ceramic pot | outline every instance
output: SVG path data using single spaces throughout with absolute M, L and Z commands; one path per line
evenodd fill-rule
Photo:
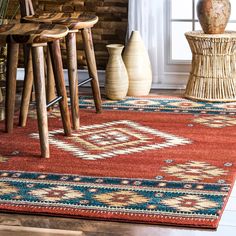
M 220 34 L 224 33 L 226 27 L 231 13 L 231 5 L 229 0 L 199 0 L 197 6 L 197 13 L 200 23 L 205 34 Z
M 122 53 L 124 46 L 125 45 L 119 44 L 111 44 L 106 46 L 108 50 L 109 54 L 109 58 L 108 63 L 106 69 L 106 74 L 105 89 L 106 95 L 109 99 L 114 100 L 121 100 L 126 97 L 128 89 L 128 74 L 124 63 L 122 57 Z
M 126 66 L 129 78 L 129 84 L 128 95 L 131 96 L 144 96 L 149 94 L 151 88 L 152 82 L 152 74 L 151 65 L 148 53 L 146 49 L 143 41 L 138 31 L 133 31 L 124 52 L 123 59 Z

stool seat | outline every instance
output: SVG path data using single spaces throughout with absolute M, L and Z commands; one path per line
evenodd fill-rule
M 45 43 L 65 37 L 68 33 L 68 29 L 67 27 L 63 25 L 43 24 L 42 25 L 34 23 L 20 23 L 18 24 L 11 24 L 1 25 L 0 28 L 0 39 L 1 43 L 17 43 L 32 44 Z
M 55 24 L 61 24 L 66 26 L 71 30 L 78 30 L 86 28 L 92 28 L 98 21 L 98 17 L 94 15 L 90 14 L 84 13 L 83 14 L 75 12 L 71 13 L 49 13 L 41 12 L 43 13 L 38 12 L 33 15 L 24 17 L 23 20 L 27 21 L 28 22 L 40 23 Z
M 19 44 L 23 44 L 27 58 L 27 65 L 26 67 L 23 94 L 30 94 L 32 89 L 33 81 L 34 79 L 37 115 L 39 135 L 41 151 L 41 156 L 46 158 L 50 157 L 49 144 L 48 123 L 47 118 L 47 108 L 59 100 L 62 121 L 65 135 L 71 135 L 71 127 L 69 111 L 67 100 L 67 96 L 64 78 L 63 69 L 60 46 L 60 39 L 66 36 L 69 30 L 66 26 L 62 25 L 45 24 L 41 25 L 33 23 L 34 24 L 28 24 L 21 23 L 17 24 L 5 25 L 0 26 L 0 42 L 6 41 L 7 45 L 7 61 L 6 84 L 6 92 L 5 109 L 6 113 L 5 126 L 6 133 L 12 133 L 14 124 L 15 97 L 16 89 L 16 80 L 18 60 L 19 50 Z M 44 67 L 45 63 L 43 46 L 48 46 L 49 54 L 51 58 L 52 66 L 58 97 L 48 104 L 46 102 L 45 79 L 45 72 Z M 29 101 L 30 99 L 26 96 L 22 96 L 22 101 L 24 100 L 24 106 L 21 105 L 21 112 L 28 110 Z M 27 76 L 32 73 L 33 76 Z
M 102 112 L 102 103 L 97 68 L 92 33 L 92 28 L 98 21 L 98 17 L 90 13 L 70 12 L 71 13 L 53 12 L 45 12 L 41 10 L 34 11 L 32 0 L 19 0 L 20 3 L 22 22 L 46 24 L 57 24 L 67 26 L 69 30 L 68 34 L 65 38 L 66 54 L 66 60 L 67 64 L 69 85 L 70 103 L 72 117 L 73 129 L 77 131 L 80 127 L 79 108 L 79 87 L 89 82 L 91 83 L 92 93 L 97 114 L 98 113 Z M 85 58 L 88 71 L 88 78 L 83 81 L 79 82 L 78 69 L 77 40 L 77 36 L 78 34 L 82 35 L 81 40 L 83 44 L 79 49 L 84 51 L 80 56 L 80 60 L 84 61 Z M 49 101 L 54 99 L 54 90 L 55 88 L 51 65 L 50 55 L 47 59 L 47 98 Z M 24 126 L 27 118 L 27 108 L 21 114 L 21 126 Z M 27 106 L 24 97 L 30 97 L 30 93 L 23 94 L 22 107 Z M 26 57 L 24 61 L 28 61 Z

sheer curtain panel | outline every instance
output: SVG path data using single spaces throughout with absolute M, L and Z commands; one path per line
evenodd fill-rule
M 163 54 L 164 54 L 163 50 L 164 44 L 163 46 L 164 38 L 163 28 L 164 8 L 164 0 L 129 0 L 129 18 L 128 37 L 131 33 L 134 29 L 135 30 L 139 31 L 144 41 L 146 47 L 148 51 L 152 66 L 153 78 L 153 87 L 158 87 L 157 84 L 161 82 L 161 76 L 163 69 Z

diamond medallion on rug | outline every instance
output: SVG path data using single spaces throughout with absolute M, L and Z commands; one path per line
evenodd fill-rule
M 76 157 L 88 160 L 111 158 L 126 154 L 136 154 L 151 150 L 155 150 L 182 145 L 190 144 L 192 142 L 187 139 L 179 137 L 153 129 L 128 120 L 124 120 L 122 121 L 117 121 L 96 125 L 81 127 L 80 132 L 73 133 L 71 137 L 67 138 L 63 137 L 63 130 L 61 129 L 49 132 L 50 140 L 50 144 L 51 144 L 64 151 L 70 153 Z M 34 133 L 30 136 L 33 138 L 39 139 L 38 133 Z
M 69 217 L 106 220 L 207 228 L 216 228 L 219 222 L 234 183 L 236 170 L 235 163 L 236 150 L 234 146 L 236 133 L 235 117 L 232 113 L 233 105 L 223 114 L 213 105 L 199 104 L 166 97 L 159 100 L 154 98 L 135 101 L 135 99 L 128 100 L 126 104 L 131 104 L 132 110 L 126 109 L 115 102 L 108 102 L 110 107 L 101 114 L 95 114 L 93 109 L 81 109 L 81 129 L 75 132 L 69 137 L 64 137 L 57 109 L 49 117 L 49 136 L 51 157 L 47 159 L 40 158 L 40 151 L 35 112 L 31 113 L 26 128 L 20 128 L 15 125 L 14 135 L 4 133 L 4 127 L 1 121 L 0 126 L 0 211 L 5 212 L 10 212 L 53 215 Z M 168 110 L 165 104 L 169 106 L 181 106 L 182 111 Z M 161 105 L 161 112 L 146 106 Z M 203 112 L 206 106 L 209 112 Z M 185 113 L 183 107 L 186 107 Z

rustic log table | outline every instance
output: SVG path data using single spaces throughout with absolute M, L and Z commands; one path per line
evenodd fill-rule
M 214 102 L 229 102 L 236 101 L 236 32 L 230 31 L 226 32 L 223 34 L 205 34 L 200 31 L 194 31 L 185 33 L 193 55 L 192 60 L 192 67 L 185 93 L 185 97 L 194 100 Z

